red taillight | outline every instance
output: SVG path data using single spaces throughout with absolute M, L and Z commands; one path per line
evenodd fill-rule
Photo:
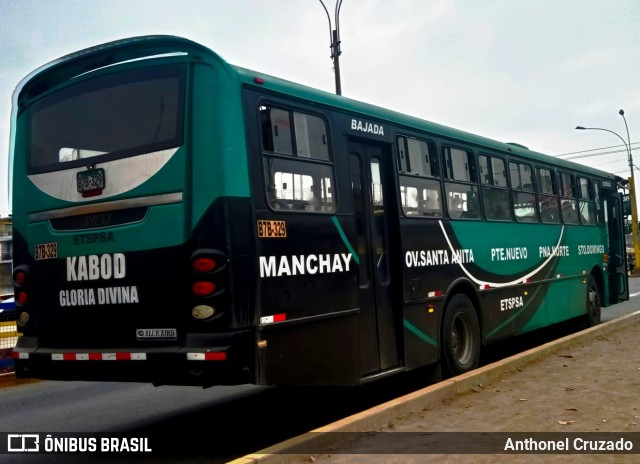
M 206 296 L 211 294 L 215 292 L 216 288 L 215 284 L 205 281 L 200 281 L 193 284 L 192 289 L 194 294 L 198 296 Z
M 25 292 L 20 292 L 18 295 L 18 303 L 21 305 L 25 305 L 27 301 L 27 293 Z
M 26 274 L 22 271 L 20 271 L 15 274 L 15 283 L 19 285 L 23 285 L 25 283 L 26 279 Z
M 193 269 L 198 272 L 209 272 L 216 268 L 217 264 L 216 261 L 210 258 L 197 258 L 193 263 Z

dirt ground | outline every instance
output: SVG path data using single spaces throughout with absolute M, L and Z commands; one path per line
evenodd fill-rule
M 417 443 L 411 444 L 411 437 L 429 436 L 428 432 L 559 432 L 564 435 L 579 432 L 640 432 L 640 351 L 637 346 L 640 339 L 640 319 L 623 328 L 586 342 L 576 344 L 558 353 L 551 354 L 515 373 L 505 375 L 494 382 L 476 387 L 473 391 L 445 401 L 428 410 L 422 410 L 393 421 L 379 431 L 398 432 L 423 432 L 398 435 L 399 440 L 389 439 L 386 434 L 374 435 L 343 446 L 335 454 L 306 456 L 302 462 L 313 462 L 317 464 L 374 463 L 518 463 L 541 462 L 568 463 L 640 463 L 640 434 L 635 435 L 634 454 L 440 454 L 408 454 L 424 452 Z M 381 448 L 376 440 L 384 439 L 385 454 L 370 454 Z

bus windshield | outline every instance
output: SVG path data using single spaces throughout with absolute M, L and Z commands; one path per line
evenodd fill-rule
M 88 157 L 94 163 L 176 147 L 182 144 L 182 132 L 185 70 L 183 66 L 165 66 L 157 68 L 148 68 L 100 76 L 63 89 L 39 100 L 30 107 L 29 131 L 30 135 L 29 165 L 32 173 L 51 171 L 86 165 Z

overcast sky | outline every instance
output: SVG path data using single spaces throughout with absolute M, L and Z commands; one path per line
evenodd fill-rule
M 339 18 L 342 43 L 341 70 L 343 95 L 506 142 L 516 142 L 551 155 L 622 145 L 618 136 L 602 131 L 575 131 L 575 125 L 610 129 L 628 140 L 624 122 L 618 111 L 624 108 L 632 147 L 640 144 L 640 0 L 344 0 Z M 8 214 L 7 160 L 12 92 L 21 79 L 34 69 L 65 54 L 107 41 L 149 34 L 179 35 L 201 43 L 235 64 L 334 93 L 335 89 L 329 46 L 329 22 L 318 0 L 0 0 L 0 215 Z M 624 151 L 576 160 L 626 177 L 630 174 L 627 156 Z M 335 0 L 324 0 L 333 17 Z M 633 154 L 640 159 L 640 149 Z

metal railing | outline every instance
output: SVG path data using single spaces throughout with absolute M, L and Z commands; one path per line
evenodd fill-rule
M 3 322 L 0 322 L 0 374 L 14 372 L 14 364 L 11 356 L 12 350 L 16 345 L 18 336 L 16 322 L 14 321 L 7 321 Z

